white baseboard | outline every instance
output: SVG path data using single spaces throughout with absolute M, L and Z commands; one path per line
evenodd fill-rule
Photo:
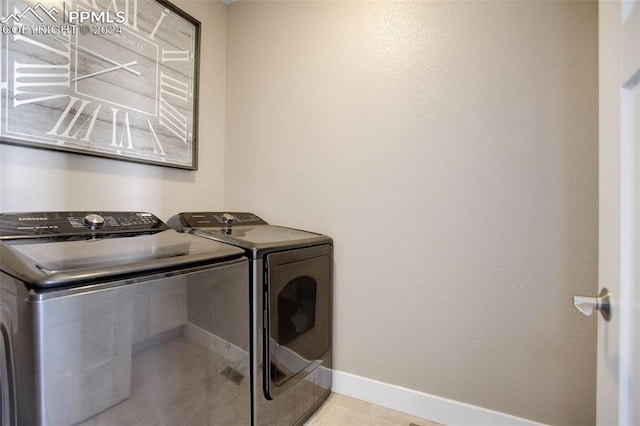
M 525 426 L 540 425 L 540 423 L 480 407 L 428 394 L 344 372 L 334 370 L 332 391 L 418 417 L 427 419 L 450 426 L 457 425 Z

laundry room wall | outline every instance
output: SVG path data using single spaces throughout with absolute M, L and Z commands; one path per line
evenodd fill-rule
M 597 2 L 235 2 L 228 7 L 225 209 L 253 211 L 272 223 L 323 232 L 335 238 L 335 368 L 340 371 L 549 424 L 594 424 L 596 319 L 582 316 L 571 305 L 572 294 L 597 294 Z
M 151 211 L 163 219 L 180 211 L 222 209 L 224 196 L 225 104 L 226 13 L 226 8 L 221 2 L 204 0 L 174 0 L 175 4 L 202 22 L 200 71 L 199 166 L 198 171 L 188 171 L 74 154 L 41 150 L 0 144 L 0 211 L 129 210 Z

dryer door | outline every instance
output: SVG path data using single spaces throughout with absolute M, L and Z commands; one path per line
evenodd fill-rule
M 322 355 L 329 350 L 331 338 L 331 283 L 332 269 L 331 246 L 326 245 L 310 248 L 267 254 L 267 262 L 265 303 L 268 313 L 268 324 L 265 328 L 265 339 L 269 342 L 265 365 L 265 391 L 267 398 L 273 398 L 302 379 L 320 364 Z

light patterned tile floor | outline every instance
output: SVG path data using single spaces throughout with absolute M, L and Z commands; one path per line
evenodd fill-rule
M 392 425 L 403 426 L 443 426 L 439 424 L 429 420 L 416 417 L 403 413 L 376 405 L 340 394 L 333 393 L 318 410 L 305 424 L 308 426 L 344 426 L 358 425 L 375 426 L 388 426 Z

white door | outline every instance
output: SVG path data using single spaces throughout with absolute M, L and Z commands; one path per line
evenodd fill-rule
M 639 205 L 640 201 L 640 3 L 636 1 L 615 1 L 601 0 L 599 4 L 600 58 L 600 181 L 599 288 L 609 288 L 612 295 L 612 314 L 610 322 L 598 317 L 598 349 L 597 424 L 602 425 L 640 425 L 640 302 L 640 282 L 638 278 L 640 235 Z

